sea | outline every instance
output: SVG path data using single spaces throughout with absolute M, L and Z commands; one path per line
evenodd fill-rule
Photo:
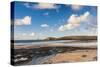
M 53 40 L 49 41 L 39 40 L 15 40 L 14 46 L 15 45 L 34 45 L 38 46 L 36 45 L 40 46 L 53 45 L 51 46 L 59 45 L 70 46 L 74 46 L 72 47 L 76 46 L 77 48 L 77 46 L 84 47 L 86 46 L 87 47 L 91 46 L 89 47 L 94 46 L 96 47 L 97 45 L 97 41 L 95 40 L 87 41 L 73 40 Z

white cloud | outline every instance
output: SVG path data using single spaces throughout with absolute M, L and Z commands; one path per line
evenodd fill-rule
M 22 36 L 26 36 L 27 34 L 26 33 L 22 33 Z
M 83 6 L 81 5 L 72 5 L 71 8 L 76 11 L 81 9 Z
M 60 26 L 58 30 L 61 31 L 63 31 L 76 28 L 76 27 L 81 26 L 79 25 L 83 22 L 86 22 L 88 18 L 90 15 L 90 13 L 88 12 L 86 12 L 82 15 L 78 16 L 74 14 L 71 15 L 67 21 L 67 24 L 63 25 Z
M 26 16 L 22 19 L 15 19 L 14 24 L 17 25 L 30 25 L 31 23 L 31 17 L 30 16 Z
M 31 35 L 29 36 L 35 36 L 35 33 L 33 32 L 29 34 Z
M 35 5 L 34 8 L 39 9 L 54 9 L 58 8 L 55 4 L 51 3 L 39 3 Z
M 37 35 L 33 32 L 29 33 L 23 33 L 15 34 L 14 36 L 15 40 L 24 40 L 33 39 L 37 36 L 34 35 Z
M 20 35 L 25 36 L 35 36 L 35 33 L 33 32 L 29 33 L 23 33 Z
M 31 8 L 30 7 L 29 3 L 24 3 L 23 5 L 27 7 L 27 8 Z
M 87 23 L 88 21 L 86 29 L 89 30 L 96 32 L 97 30 L 97 17 L 92 15 L 90 17 L 89 16 L 87 21 L 86 19 Z
M 50 26 L 47 24 L 43 24 L 40 26 L 45 28 Z
M 55 9 L 59 7 L 55 4 L 53 3 L 38 3 L 33 5 L 31 4 L 30 6 L 30 3 L 24 3 L 23 5 L 28 8 L 34 9 L 32 8 L 39 9 Z

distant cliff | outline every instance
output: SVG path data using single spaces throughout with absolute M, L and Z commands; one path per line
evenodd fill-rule
M 44 40 L 97 40 L 97 36 L 65 36 L 63 37 L 56 38 L 54 37 L 49 37 Z

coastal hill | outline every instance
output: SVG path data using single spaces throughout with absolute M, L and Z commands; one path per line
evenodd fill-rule
M 65 36 L 63 37 L 56 38 L 54 37 L 49 37 L 43 40 L 97 40 L 97 36 Z
M 11 40 L 11 43 L 18 42 L 39 42 L 46 41 L 59 40 L 85 40 L 83 41 L 92 40 L 97 40 L 97 36 L 66 36 L 62 37 L 57 37 L 59 38 L 55 37 L 48 37 L 44 39 L 40 40 Z

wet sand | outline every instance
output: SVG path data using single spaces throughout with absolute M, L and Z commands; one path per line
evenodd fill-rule
M 29 46 L 25 46 L 21 45 L 19 46 L 15 46 L 14 53 L 14 58 L 13 58 L 15 65 L 30 65 L 35 64 L 33 65 L 38 64 L 49 64 L 62 63 L 77 62 L 92 61 L 96 61 L 97 59 L 97 48 L 92 46 L 90 47 L 80 47 L 64 46 L 56 46 L 58 45 L 54 46 L 46 46 L 42 47 L 44 46 L 40 47 L 31 45 Z

